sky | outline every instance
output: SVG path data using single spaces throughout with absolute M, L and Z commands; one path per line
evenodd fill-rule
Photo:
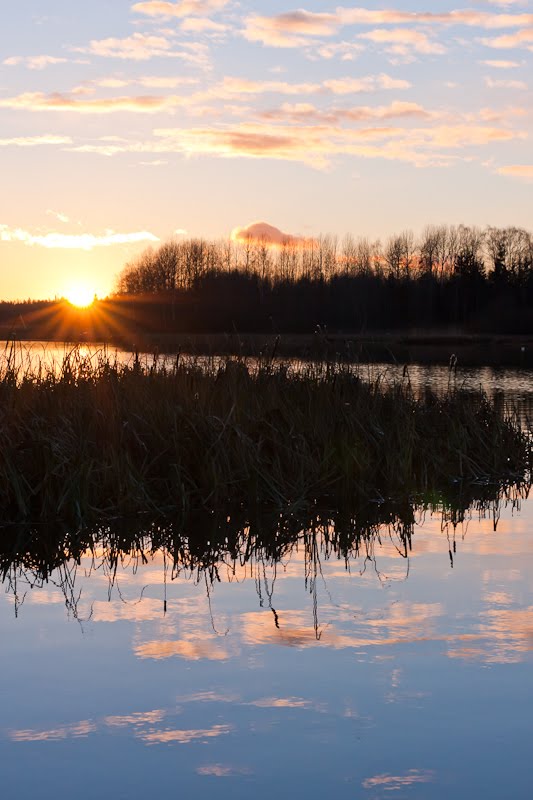
M 0 56 L 0 299 L 50 298 L 62 296 L 82 282 L 101 297 L 110 292 L 123 265 L 145 248 L 175 237 L 222 238 L 261 221 L 290 235 L 309 237 L 327 233 L 382 238 L 408 228 L 420 233 L 427 224 L 459 224 L 533 227 L 533 3 L 526 0 L 470 0 L 469 5 L 443 0 L 395 0 L 354 5 L 318 0 L 301 0 L 303 5 L 257 0 L 146 0 L 18 0 L 3 14 Z

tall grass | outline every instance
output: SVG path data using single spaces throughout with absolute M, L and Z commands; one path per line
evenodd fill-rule
M 0 367 L 0 518 L 5 522 L 62 520 L 75 525 L 141 512 L 164 514 L 194 509 L 249 508 L 298 508 L 312 504 L 344 508 L 357 498 L 378 500 L 436 493 L 445 497 L 456 485 L 476 481 L 521 479 L 531 464 L 530 439 L 517 423 L 482 395 L 451 392 L 442 399 L 429 392 L 416 399 L 407 381 L 391 386 L 364 382 L 346 367 L 331 364 L 313 365 L 293 371 L 264 357 L 252 370 L 240 359 L 181 363 L 178 357 L 173 365 L 116 364 L 104 355 L 95 360 L 85 359 L 77 349 L 66 355 L 60 369 L 16 368 L 9 353 Z

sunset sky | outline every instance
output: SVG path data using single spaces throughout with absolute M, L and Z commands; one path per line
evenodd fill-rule
M 469 6 L 443 0 L 402 0 L 342 6 L 326 0 L 303 0 L 303 7 L 273 0 L 182 0 L 177 2 L 117 0 L 20 0 L 3 15 L 0 61 L 0 155 L 2 187 L 0 205 L 0 299 L 55 297 L 80 280 L 105 296 L 126 260 L 145 247 L 175 236 L 227 237 L 236 228 L 263 221 L 293 235 L 350 234 L 384 238 L 407 227 L 419 232 L 429 222 L 533 226 L 533 3 L 519 0 L 470 0 Z

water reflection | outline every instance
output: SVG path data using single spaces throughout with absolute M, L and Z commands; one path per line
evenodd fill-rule
M 169 610 L 167 587 L 184 581 L 204 585 L 207 604 L 211 610 L 211 594 L 216 584 L 253 581 L 260 609 L 269 609 L 273 630 L 266 633 L 264 616 L 258 624 L 252 612 L 243 619 L 243 636 L 251 642 L 269 639 L 285 644 L 304 646 L 309 639 L 320 640 L 323 634 L 319 620 L 318 583 L 326 584 L 326 572 L 334 578 L 345 572 L 363 581 L 368 573 L 383 585 L 408 579 L 412 558 L 431 549 L 445 554 L 452 569 L 469 523 L 476 519 L 478 531 L 496 531 L 502 510 L 518 513 L 529 492 L 529 482 L 499 485 L 487 483 L 450 486 L 446 496 L 366 503 L 349 511 L 307 510 L 249 514 L 242 511 L 234 514 L 192 513 L 175 520 L 120 519 L 103 527 L 71 529 L 57 525 L 4 527 L 0 543 L 0 576 L 13 602 L 16 616 L 25 602 L 47 604 L 63 602 L 69 614 L 81 622 L 156 621 Z M 146 642 L 136 648 L 140 658 L 165 658 L 175 655 L 192 660 L 206 658 L 221 660 L 231 657 L 225 648 L 205 637 L 201 644 L 188 641 Z M 312 601 L 313 631 L 303 628 L 296 617 L 276 611 L 276 581 L 299 576 Z M 79 583 L 104 582 L 107 588 L 107 600 L 93 600 L 88 613 Z M 164 586 L 163 600 L 145 596 L 142 588 L 134 601 L 125 601 L 123 589 L 138 584 Z M 422 625 L 434 616 L 429 605 L 409 617 Z M 433 539 L 422 538 L 418 552 L 413 540 L 418 530 L 434 530 Z M 180 615 L 187 617 L 187 599 L 180 599 Z M 501 541 L 485 539 L 489 552 Z M 213 639 L 221 634 L 212 617 Z M 500 600 L 507 595 L 494 594 Z
M 6 592 L 0 599 L 1 673 L 0 757 L 5 792 L 21 797 L 62 798 L 62 786 L 42 781 L 41 774 L 60 774 L 82 800 L 111 796 L 136 800 L 160 792 L 203 797 L 215 791 L 222 800 L 300 796 L 318 800 L 328 791 L 338 798 L 472 798 L 529 798 L 531 664 L 533 660 L 533 510 L 527 500 L 529 485 L 451 487 L 445 496 L 369 504 L 343 513 L 301 509 L 282 515 L 197 515 L 171 521 L 127 520 L 92 530 L 70 530 L 57 527 L 4 529 L 0 538 L 0 571 Z M 486 759 L 495 747 L 499 758 Z

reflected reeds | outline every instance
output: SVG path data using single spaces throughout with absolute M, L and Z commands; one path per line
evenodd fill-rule
M 7 592 L 14 596 L 17 610 L 28 590 L 46 586 L 60 589 L 69 612 L 77 619 L 80 594 L 76 584 L 79 577 L 104 576 L 108 584 L 108 597 L 116 587 L 119 595 L 118 576 L 154 564 L 161 573 L 160 583 L 182 580 L 205 584 L 208 599 L 213 585 L 221 581 L 230 582 L 253 578 L 261 606 L 271 608 L 277 625 L 273 596 L 278 565 L 286 563 L 296 554 L 302 565 L 302 579 L 313 600 L 316 619 L 316 584 L 325 562 L 338 561 L 343 570 L 365 572 L 368 568 L 380 576 L 379 557 L 385 550 L 405 562 L 405 574 L 407 578 L 417 529 L 430 518 L 438 521 L 442 537 L 443 557 L 447 552 L 453 568 L 456 555 L 456 533 L 469 521 L 476 518 L 488 520 L 495 529 L 503 506 L 518 511 L 529 493 L 529 482 L 500 484 L 470 484 L 467 489 L 458 487 L 446 498 L 405 498 L 401 501 L 371 502 L 344 511 L 313 508 L 303 511 L 220 514 L 205 511 L 151 520 L 145 516 L 118 519 L 103 526 L 72 528 L 59 525 L 22 525 L 2 528 L 0 540 L 0 577 Z

